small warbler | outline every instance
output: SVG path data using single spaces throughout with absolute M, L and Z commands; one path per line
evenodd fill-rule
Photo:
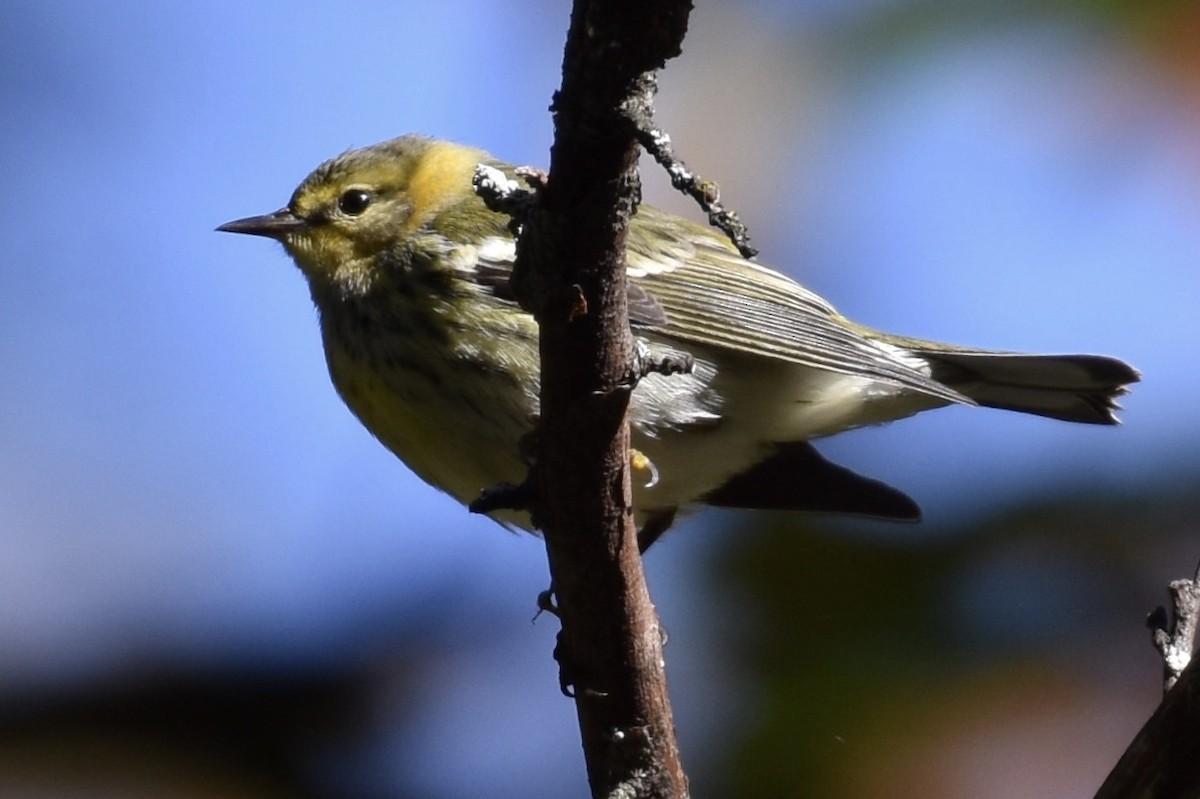
M 1115 424 L 1116 400 L 1140 375 L 1123 361 L 1094 355 L 1033 355 L 966 348 L 882 333 L 844 319 L 828 302 L 782 274 L 745 259 L 724 237 L 707 228 L 642 204 L 630 224 L 627 255 L 631 327 L 652 357 L 691 355 L 691 373 L 647 376 L 633 389 L 631 404 L 635 473 L 634 508 L 638 524 L 665 530 L 678 507 L 688 504 L 851 513 L 914 521 L 920 511 L 908 495 L 825 460 L 808 441 L 860 426 L 886 422 L 952 403 L 976 404 L 1084 423 Z M 518 442 L 536 424 L 539 392 L 538 328 L 533 318 L 516 304 L 507 285 L 516 251 L 507 216 L 488 210 L 471 185 L 476 166 L 485 163 L 513 176 L 513 168 L 476 149 L 411 135 L 338 155 L 311 172 L 280 211 L 226 223 L 217 230 L 263 236 L 279 241 L 307 279 L 318 313 L 327 363 L 335 388 L 359 420 L 422 479 L 466 504 L 497 482 L 520 483 L 527 471 Z M 494 519 L 529 528 L 528 514 L 497 510 Z

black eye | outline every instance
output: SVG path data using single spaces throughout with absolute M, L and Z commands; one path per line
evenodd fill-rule
M 362 214 L 368 207 L 373 199 L 371 193 L 363 189 L 349 189 L 342 194 L 338 200 L 338 207 L 345 214 L 352 216 L 356 216 Z

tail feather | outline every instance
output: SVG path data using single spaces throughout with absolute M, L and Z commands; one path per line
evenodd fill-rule
M 912 347 L 913 351 L 927 359 L 931 366 L 933 378 L 959 391 L 982 405 L 1044 416 L 1068 421 L 1097 424 L 1117 424 L 1118 398 L 1128 392 L 1128 386 L 1140 380 L 1140 373 L 1121 360 L 1095 355 L 1032 355 L 986 351 Z

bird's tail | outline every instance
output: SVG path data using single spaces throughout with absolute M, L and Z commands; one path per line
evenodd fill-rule
M 1039 415 L 1068 421 L 1097 424 L 1117 424 L 1116 411 L 1121 408 L 1116 399 L 1128 392 L 1128 385 L 1140 380 L 1139 373 L 1121 360 L 1095 355 L 1038 355 L 952 348 L 930 342 L 909 341 L 904 346 L 930 362 L 932 378 L 968 396 L 981 405 Z

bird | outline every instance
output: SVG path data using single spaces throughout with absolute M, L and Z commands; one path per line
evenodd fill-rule
M 630 220 L 626 253 L 630 325 L 639 349 L 654 359 L 685 359 L 691 368 L 682 374 L 648 374 L 632 389 L 629 412 L 636 469 L 632 508 L 646 547 L 671 525 L 678 510 L 698 505 L 859 515 L 907 522 L 920 519 L 919 505 L 901 490 L 825 459 L 811 442 L 843 431 L 885 423 L 948 405 L 985 406 L 1085 424 L 1116 425 L 1118 400 L 1141 375 L 1117 358 L 1087 354 L 1043 355 L 964 347 L 884 333 L 842 317 L 832 304 L 779 271 L 744 257 L 721 233 L 643 203 Z M 472 185 L 480 164 L 513 176 L 516 169 L 479 149 L 413 134 L 342 153 L 313 169 L 279 211 L 224 223 L 216 230 L 271 238 L 280 243 L 304 276 L 316 308 L 329 375 L 343 402 L 370 432 L 424 481 L 467 505 L 492 485 L 521 483 L 529 467 L 519 444 L 536 426 L 539 409 L 538 325 L 515 300 L 509 282 L 517 251 L 510 217 L 488 209 Z M 528 512 L 499 508 L 488 514 L 507 527 L 532 529 Z

